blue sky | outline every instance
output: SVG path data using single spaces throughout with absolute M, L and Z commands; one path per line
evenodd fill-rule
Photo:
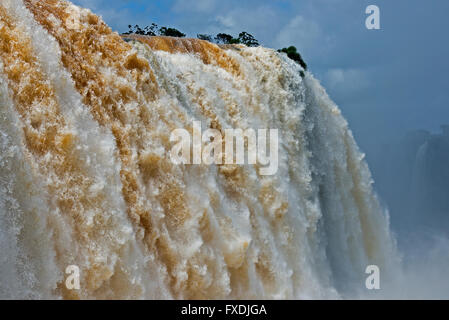
M 371 149 L 386 141 L 400 138 L 407 130 L 426 129 L 437 132 L 441 124 L 449 122 L 449 43 L 447 34 L 449 30 L 449 0 L 278 0 L 176 0 L 162 1 L 124 0 L 73 0 L 74 3 L 90 9 L 101 16 L 116 31 L 125 32 L 128 24 L 150 25 L 152 21 L 160 25 L 175 27 L 192 36 L 201 33 L 215 34 L 219 32 L 237 34 L 241 31 L 251 32 L 264 46 L 276 48 L 293 45 L 299 49 L 314 75 L 321 80 L 332 98 L 339 105 L 350 124 L 361 147 L 369 154 Z M 381 30 L 366 30 L 365 25 L 365 9 L 372 3 L 380 8 Z

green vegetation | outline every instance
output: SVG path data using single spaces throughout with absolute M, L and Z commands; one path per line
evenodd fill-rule
M 211 35 L 203 34 L 198 34 L 197 37 L 198 39 L 207 41 L 212 42 L 213 42 L 213 39 Z
M 241 32 L 238 39 L 240 42 L 241 43 L 246 45 L 249 47 L 255 47 L 259 46 L 259 42 L 250 34 L 246 32 Z
M 307 70 L 307 65 L 302 58 L 302 57 L 298 51 L 297 53 L 297 48 L 293 46 L 292 46 L 278 50 L 278 52 L 282 52 L 287 54 L 289 58 L 295 61 L 300 64 L 303 68 L 305 70 Z
M 165 36 L 178 37 L 182 38 L 186 36 L 185 34 L 178 30 L 174 28 L 160 27 L 156 24 L 154 23 L 153 22 L 151 26 L 147 26 L 142 29 L 139 25 L 132 26 L 130 25 L 128 26 L 129 30 L 123 34 L 134 34 L 150 36 Z
M 160 35 L 163 36 L 179 37 L 182 38 L 186 36 L 185 34 L 174 28 L 171 28 L 161 27 L 159 30 Z
M 231 35 L 223 33 L 219 33 L 214 37 L 211 35 L 203 34 L 199 34 L 197 35 L 198 39 L 205 40 L 211 42 L 213 42 L 219 44 L 243 44 L 249 47 L 255 47 L 259 46 L 259 42 L 250 34 L 246 32 L 241 32 L 237 38 Z
M 214 39 L 216 43 L 221 44 L 226 44 L 237 43 L 237 39 L 233 38 L 234 37 L 228 34 L 223 33 L 218 33 Z
M 197 34 L 198 39 L 207 41 L 218 44 L 243 44 L 249 47 L 256 47 L 260 45 L 257 39 L 253 35 L 243 31 L 237 37 L 224 33 L 220 33 L 215 36 L 207 34 Z M 182 38 L 187 35 L 174 28 L 160 27 L 156 24 L 152 22 L 151 26 L 147 26 L 142 28 L 138 25 L 132 26 L 128 26 L 129 30 L 123 34 L 134 34 L 150 36 L 163 36 L 178 37 Z M 301 65 L 305 71 L 307 69 L 307 65 L 304 61 L 301 55 L 293 45 L 289 47 L 278 50 L 277 52 L 286 53 L 288 57 Z M 305 72 L 300 72 L 303 77 Z

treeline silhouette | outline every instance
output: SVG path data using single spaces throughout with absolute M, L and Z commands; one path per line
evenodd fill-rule
M 304 61 L 300 53 L 298 52 L 296 47 L 292 46 L 278 50 L 278 52 L 282 52 L 287 54 L 289 58 L 295 61 L 300 64 L 303 68 L 305 70 L 307 70 L 307 65 Z
M 129 30 L 123 34 L 134 34 L 150 36 L 165 36 L 178 37 L 182 38 L 186 36 L 185 34 L 178 30 L 174 28 L 160 27 L 156 24 L 152 22 L 151 26 L 147 26 L 143 28 L 142 28 L 138 25 L 133 26 L 131 25 L 128 26 Z
M 254 36 L 246 32 L 242 32 L 237 36 L 239 37 L 234 37 L 231 35 L 225 33 L 221 33 L 217 34 L 214 38 L 212 35 L 202 34 L 198 34 L 196 38 L 219 44 L 243 44 L 249 47 L 256 47 L 260 45 L 257 39 L 254 38 Z
M 218 44 L 243 44 L 249 47 L 256 47 L 260 46 L 258 40 L 252 35 L 247 32 L 243 31 L 237 37 L 224 33 L 220 33 L 215 36 L 207 34 L 197 34 L 198 39 L 207 41 Z M 134 34 L 150 36 L 166 36 L 183 38 L 187 35 L 175 28 L 165 27 L 159 27 L 157 24 L 153 23 L 149 26 L 143 27 L 143 28 L 138 25 L 133 26 L 131 25 L 128 26 L 128 31 L 123 34 Z M 289 46 L 291 47 L 279 49 L 277 52 L 286 53 L 288 57 L 302 66 L 304 70 L 307 70 L 307 65 L 304 61 L 301 55 L 294 46 Z M 303 71 L 300 75 L 304 76 Z

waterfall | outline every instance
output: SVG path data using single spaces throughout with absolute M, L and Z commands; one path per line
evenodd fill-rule
M 307 72 L 285 55 L 268 48 L 249 48 L 242 45 L 220 46 L 201 40 L 128 35 L 124 38 L 115 33 L 95 14 L 61 0 L 1 0 L 0 10 L 0 298 L 126 299 L 334 299 L 360 296 L 365 290 L 366 266 L 378 265 L 385 280 L 393 273 L 397 262 L 394 242 L 389 230 L 388 219 L 373 190 L 370 171 L 340 111 L 311 73 Z M 192 132 L 194 121 L 221 132 L 227 129 L 277 129 L 279 133 L 278 171 L 273 175 L 260 175 L 259 164 L 175 164 L 170 160 L 171 134 L 176 128 Z M 80 271 L 80 290 L 69 290 L 66 285 L 66 267 L 77 265 Z

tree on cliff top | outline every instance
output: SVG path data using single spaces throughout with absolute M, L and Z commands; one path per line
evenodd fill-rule
M 252 35 L 244 31 L 239 34 L 238 38 L 235 38 L 231 35 L 224 33 L 219 33 L 214 37 L 207 34 L 197 34 L 198 39 L 216 43 L 219 44 L 243 44 L 249 47 L 256 47 L 260 45 L 257 39 Z M 147 26 L 142 29 L 139 25 L 132 26 L 128 25 L 129 31 L 123 34 L 134 34 L 150 36 L 158 36 L 156 35 L 165 36 L 178 37 L 182 38 L 186 36 L 184 33 L 174 28 L 160 27 L 156 24 L 152 22 L 151 26 Z M 307 65 L 300 54 L 294 46 L 289 46 L 291 47 L 281 49 L 277 52 L 282 52 L 287 54 L 289 58 L 297 62 L 307 71 Z
M 182 38 L 186 36 L 185 34 L 174 28 L 170 28 L 162 27 L 159 30 L 159 34 L 162 36 L 166 36 L 177 37 Z
M 213 37 L 211 35 L 205 34 L 197 34 L 197 38 L 201 40 L 212 42 L 213 42 Z
M 128 26 L 129 30 L 123 34 L 134 34 L 150 36 L 164 36 L 179 37 L 181 38 L 186 36 L 185 34 L 178 30 L 174 28 L 160 27 L 159 28 L 157 24 L 153 23 L 152 24 L 151 26 L 147 26 L 142 29 L 139 25 L 132 26 L 130 25 Z
M 297 53 L 297 48 L 293 46 L 292 46 L 278 50 L 278 52 L 282 52 L 287 54 L 289 58 L 295 61 L 300 64 L 303 68 L 305 70 L 307 70 L 307 65 L 304 61 L 302 57 L 298 51 Z
M 259 42 L 250 34 L 246 32 L 240 32 L 238 40 L 239 38 L 240 43 L 247 45 L 249 47 L 255 47 L 259 46 Z
M 221 44 L 230 44 L 233 42 L 235 43 L 234 37 L 228 34 L 223 33 L 219 33 L 219 35 L 218 33 L 214 39 L 216 43 Z
M 228 34 L 222 33 L 217 34 L 215 38 L 214 39 L 216 43 L 221 44 L 243 44 L 248 46 L 249 47 L 254 47 L 259 46 L 259 42 L 250 34 L 246 32 L 241 32 L 238 37 L 239 38 L 234 38 L 233 36 Z M 212 39 L 212 37 L 207 35 L 199 35 L 197 36 L 202 36 L 203 38 L 207 37 L 208 39 Z

